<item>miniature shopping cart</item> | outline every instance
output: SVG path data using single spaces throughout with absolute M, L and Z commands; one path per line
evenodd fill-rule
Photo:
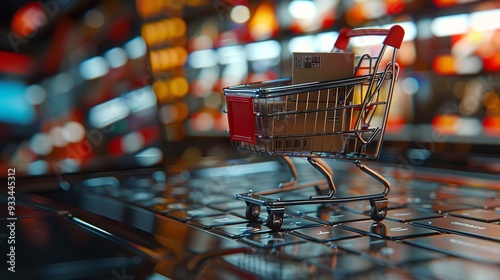
M 251 220 L 259 220 L 260 206 L 266 206 L 268 214 L 266 225 L 273 230 L 281 228 L 286 205 L 323 204 L 364 200 L 369 200 L 371 205 L 370 217 L 375 221 L 382 221 L 387 213 L 388 201 L 386 197 L 390 189 L 390 183 L 382 176 L 364 165 L 360 160 L 378 158 L 381 149 L 395 83 L 399 72 L 396 55 L 404 36 L 404 31 L 401 26 L 395 25 L 388 29 L 342 29 L 334 46 L 334 52 L 346 52 L 351 37 L 366 36 L 385 36 L 378 57 L 367 54 L 357 56 L 353 77 L 322 82 L 292 84 L 291 78 L 286 78 L 227 87 L 223 90 L 226 97 L 230 139 L 233 147 L 258 153 L 284 157 L 293 175 L 291 182 L 285 183 L 275 190 L 238 194 L 237 198 L 246 202 L 246 217 Z M 322 158 L 346 159 L 354 161 L 358 168 L 380 182 L 384 187 L 383 193 L 350 197 L 336 197 L 332 171 Z M 305 199 L 282 200 L 278 198 L 271 198 L 267 195 L 309 186 L 297 184 L 298 175 L 290 157 L 303 157 L 325 177 L 328 193 L 317 193 Z

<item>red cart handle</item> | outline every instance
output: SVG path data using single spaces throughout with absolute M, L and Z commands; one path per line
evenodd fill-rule
M 369 36 L 376 35 L 387 36 L 382 43 L 393 47 L 399 49 L 403 40 L 404 35 L 405 31 L 400 25 L 395 25 L 388 29 L 380 29 L 374 28 L 356 29 L 352 30 L 348 28 L 344 28 L 340 30 L 339 35 L 334 45 L 335 48 L 341 50 L 346 50 L 348 45 L 350 37 L 363 36 Z

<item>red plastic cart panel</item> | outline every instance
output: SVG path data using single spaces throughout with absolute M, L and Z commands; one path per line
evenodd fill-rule
M 256 143 L 256 136 L 255 129 L 254 114 L 253 103 L 252 98 L 248 97 L 232 96 L 226 96 L 230 139 L 249 143 L 254 144 Z

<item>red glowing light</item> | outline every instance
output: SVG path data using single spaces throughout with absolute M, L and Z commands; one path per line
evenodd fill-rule
M 388 13 L 391 14 L 398 14 L 402 12 L 404 10 L 405 4 L 403 0 L 386 0 L 386 8 Z
M 24 37 L 28 37 L 34 32 L 47 23 L 47 16 L 43 9 L 41 4 L 37 2 L 32 2 L 27 4 L 14 13 L 13 18 L 11 24 L 11 30 L 15 33 L 19 35 Z
M 496 71 L 500 71 L 500 52 L 498 52 L 489 57 L 483 59 L 483 66 L 485 70 L 491 72 Z
M 493 136 L 499 136 L 500 134 L 500 116 L 488 116 L 483 119 L 483 125 L 485 134 Z
M 28 75 L 33 68 L 33 61 L 30 57 L 25 55 L 7 52 L 0 51 L 0 61 L 3 63 L 0 63 L 0 72 L 11 73 L 21 75 Z
M 390 116 L 387 121 L 386 130 L 387 133 L 393 133 L 393 134 L 401 132 L 404 127 L 405 123 L 405 121 L 402 117 L 396 116 Z

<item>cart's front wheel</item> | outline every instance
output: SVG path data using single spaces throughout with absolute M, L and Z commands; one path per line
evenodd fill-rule
M 245 215 L 247 219 L 254 221 L 258 220 L 260 213 L 260 206 L 256 204 L 248 203 L 247 204 Z
M 384 199 L 374 200 L 370 200 L 371 207 L 370 216 L 374 221 L 381 221 L 385 219 L 387 213 L 388 205 L 388 201 L 385 197 Z
M 283 221 L 283 219 L 284 211 L 282 211 L 268 210 L 268 217 L 266 221 L 266 226 L 272 230 L 277 230 L 281 228 Z

